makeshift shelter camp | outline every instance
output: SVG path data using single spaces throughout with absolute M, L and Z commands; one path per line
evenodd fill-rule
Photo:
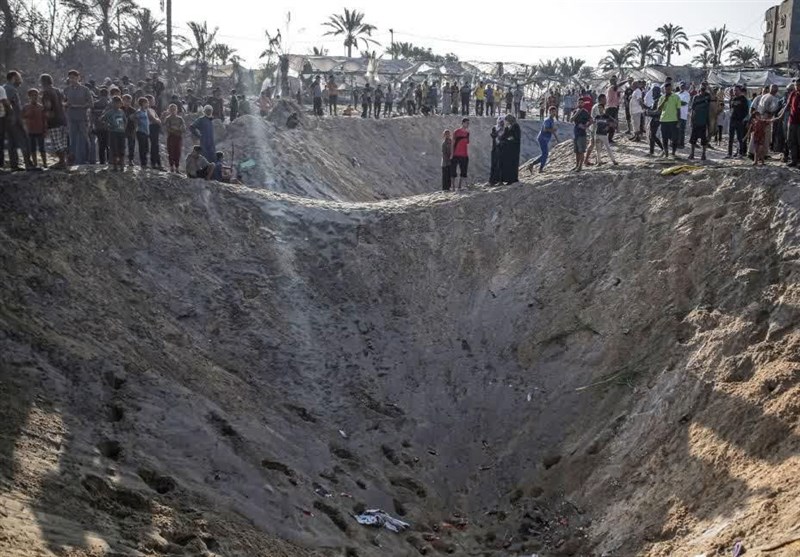
M 782 75 L 771 69 L 751 69 L 735 70 L 714 69 L 709 72 L 707 79 L 708 83 L 713 86 L 724 87 L 731 87 L 737 85 L 743 85 L 749 88 L 763 87 L 770 85 L 777 85 L 780 87 L 787 87 L 791 82 L 791 78 Z

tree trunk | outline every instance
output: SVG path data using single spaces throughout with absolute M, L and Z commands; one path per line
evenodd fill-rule
M 12 11 L 9 0 L 0 0 L 0 11 L 3 15 L 5 22 L 5 29 L 3 34 L 0 38 L 0 63 L 4 64 L 6 70 L 10 70 L 13 66 L 15 45 L 14 37 L 16 29 L 16 20 Z
M 671 63 L 671 46 L 670 46 L 667 51 L 667 55 L 666 64 L 667 67 L 670 67 Z
M 288 77 L 289 63 L 289 59 L 287 55 L 280 55 L 279 61 L 281 80 L 280 86 L 281 90 L 281 97 L 291 97 Z
M 206 92 L 208 76 L 208 61 L 200 61 L 200 67 L 201 71 L 200 74 L 201 82 L 199 88 L 200 97 L 204 97 Z
M 166 0 L 166 23 L 167 31 L 166 29 L 167 37 L 167 84 L 168 88 L 172 88 L 174 85 L 174 80 L 172 50 L 172 0 Z

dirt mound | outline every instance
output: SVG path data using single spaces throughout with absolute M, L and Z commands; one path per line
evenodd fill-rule
M 253 187 L 318 199 L 345 201 L 373 201 L 439 191 L 441 182 L 441 137 L 444 129 L 452 130 L 460 126 L 461 117 L 399 118 L 377 120 L 356 118 L 310 118 L 302 116 L 301 125 L 295 129 L 285 129 L 286 117 L 298 107 L 290 101 L 283 101 L 276 106 L 269 121 L 253 116 L 241 117 L 227 127 L 224 138 L 217 142 L 218 147 L 228 153 L 235 152 L 236 161 L 248 161 L 244 182 Z M 489 118 L 472 118 L 470 157 L 470 183 L 485 183 L 489 177 L 491 146 L 490 130 L 495 121 Z M 540 127 L 539 122 L 521 121 L 523 136 L 521 162 L 539 155 L 537 137 Z
M 800 193 L 789 171 L 711 168 L 696 175 L 661 179 L 652 170 L 543 177 L 525 185 L 362 204 L 290 199 L 267 191 L 143 173 L 126 176 L 105 173 L 0 177 L 0 351 L 0 547 L 4 556 L 41 551 L 79 556 L 100 554 L 110 547 L 116 555 L 306 555 L 406 556 L 434 552 L 498 557 L 512 555 L 690 555 L 726 552 L 740 538 L 750 550 L 789 538 L 800 517 L 800 392 L 798 283 Z M 412 525 L 403 535 L 359 525 L 352 516 L 368 508 L 380 508 Z M 770 555 L 797 554 L 791 542 Z
M 299 104 L 294 101 L 285 99 L 278 99 L 275 103 L 272 109 L 265 119 L 279 128 L 286 129 L 289 117 L 293 115 L 297 115 L 298 121 L 298 125 L 306 127 L 309 123 L 309 118 L 304 109 Z

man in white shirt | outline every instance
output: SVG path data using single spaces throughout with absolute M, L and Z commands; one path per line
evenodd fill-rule
M 680 92 L 677 94 L 681 101 L 681 105 L 679 117 L 679 125 L 677 146 L 681 149 L 685 148 L 685 135 L 690 103 L 691 103 L 691 96 L 685 82 L 680 82 Z
M 775 117 L 779 110 L 780 106 L 780 101 L 777 95 L 779 88 L 778 86 L 774 84 L 770 86 L 769 91 L 765 92 L 761 97 L 759 104 L 753 106 L 757 106 L 757 111 L 766 117 L 770 118 Z M 769 152 L 771 151 L 773 132 L 773 126 L 766 126 L 765 143 Z
M 632 91 L 629 105 L 630 117 L 634 130 L 633 141 L 640 141 L 642 136 L 644 133 L 644 115 L 643 96 L 641 87 L 642 83 L 638 81 L 634 81 L 632 85 Z

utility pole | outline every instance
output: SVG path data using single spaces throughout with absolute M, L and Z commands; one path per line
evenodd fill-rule
M 167 38 L 167 84 L 168 88 L 174 88 L 173 60 L 172 43 L 172 0 L 166 0 L 166 16 Z
M 397 55 L 394 46 L 394 30 L 390 28 L 391 40 L 392 60 L 397 59 Z

